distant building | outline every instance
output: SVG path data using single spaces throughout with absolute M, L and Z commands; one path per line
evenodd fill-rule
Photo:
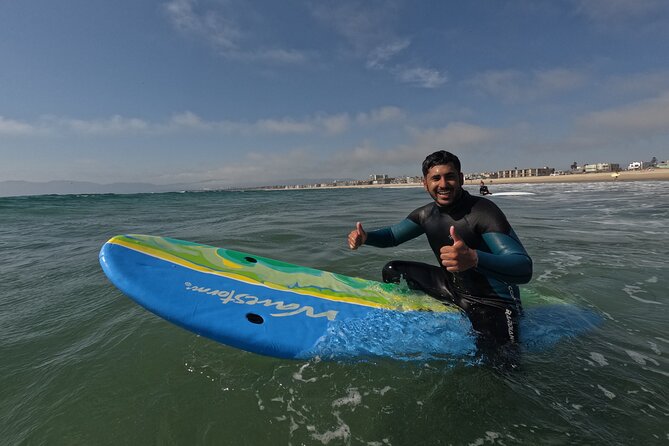
M 533 168 L 519 169 L 515 168 L 512 170 L 503 170 L 497 172 L 497 178 L 521 178 L 525 177 L 548 176 L 556 171 L 554 168 L 544 167 L 542 168 Z
M 374 174 L 369 176 L 372 184 L 389 184 L 391 180 L 388 176 L 387 174 Z
M 615 163 L 598 163 L 596 164 L 587 164 L 584 166 L 584 170 L 586 173 L 609 172 L 621 170 L 619 164 Z

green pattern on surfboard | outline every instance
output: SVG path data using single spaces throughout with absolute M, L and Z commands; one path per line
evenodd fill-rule
M 283 289 L 320 298 L 347 302 L 355 304 L 405 311 L 413 310 L 443 312 L 454 312 L 458 309 L 440 302 L 424 294 L 415 292 L 402 285 L 382 283 L 366 279 L 347 276 L 226 249 L 163 237 L 135 235 L 113 237 L 109 243 L 118 244 L 189 268 L 235 278 L 236 279 L 264 285 L 272 288 Z

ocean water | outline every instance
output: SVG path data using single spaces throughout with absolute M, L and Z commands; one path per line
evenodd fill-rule
M 98 264 L 98 250 L 109 237 L 125 232 L 168 236 L 252 253 L 340 273 L 378 280 L 381 268 L 390 258 L 435 262 L 423 236 L 396 248 L 347 250 L 345 237 L 359 219 L 367 229 L 394 223 L 430 198 L 420 189 L 360 189 L 13 197 L 0 199 L 0 444 L 15 445 L 187 445 L 482 445 L 493 444 L 612 445 L 669 444 L 669 296 L 669 182 L 492 185 L 491 191 L 526 191 L 536 195 L 491 197 L 503 209 L 535 262 L 534 279 L 520 291 L 527 296 L 555 298 L 596 310 L 605 318 L 600 327 L 577 338 L 566 339 L 548 350 L 524 354 L 520 368 L 510 371 L 456 360 L 402 361 L 389 358 L 365 358 L 358 361 L 284 360 L 243 352 L 194 335 L 156 317 L 127 299 L 108 282 Z

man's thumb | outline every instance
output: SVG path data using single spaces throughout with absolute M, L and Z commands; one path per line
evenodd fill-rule
M 359 234 L 363 234 L 364 232 L 361 222 L 357 222 L 356 225 L 356 229 Z
M 450 235 L 453 241 L 453 243 L 455 243 L 462 240 L 457 234 L 454 226 L 451 226 L 450 229 Z

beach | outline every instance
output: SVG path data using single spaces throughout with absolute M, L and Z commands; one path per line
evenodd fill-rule
M 642 181 L 669 181 L 669 169 L 653 169 L 651 170 L 625 171 L 621 171 L 616 174 L 612 172 L 572 174 L 553 176 L 545 176 L 513 178 L 483 179 L 487 185 L 502 184 L 529 183 L 574 183 L 578 182 L 582 183 L 593 182 L 605 182 Z M 481 179 L 473 179 L 471 180 L 466 180 L 464 184 L 473 185 L 478 185 Z
M 548 183 L 552 184 L 561 183 L 590 183 L 644 181 L 669 181 L 669 169 L 654 169 L 648 170 L 612 172 L 590 173 L 570 174 L 554 176 L 542 176 L 511 178 L 503 178 L 483 179 L 487 186 L 492 186 L 502 184 L 521 184 L 526 183 L 541 184 Z M 315 184 L 294 186 L 279 186 L 261 187 L 257 189 L 270 191 L 275 190 L 298 190 L 319 189 L 374 188 L 409 188 L 422 187 L 422 183 L 414 182 L 412 183 L 389 183 L 344 185 L 340 184 Z M 480 184 L 481 179 L 465 179 L 465 185 L 476 186 Z

